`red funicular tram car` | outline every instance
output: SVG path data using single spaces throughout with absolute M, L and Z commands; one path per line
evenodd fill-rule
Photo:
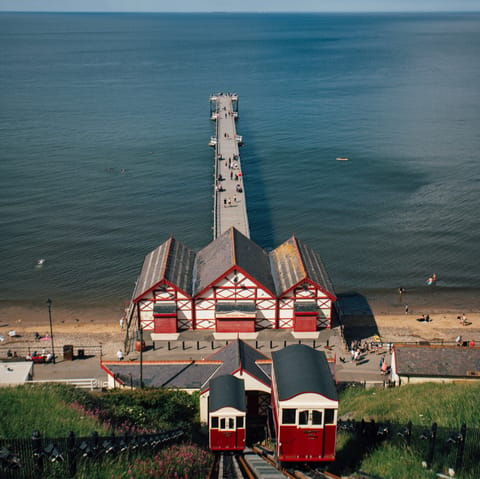
M 336 424 L 337 420 L 338 398 L 335 384 L 325 354 L 305 345 L 290 345 L 279 351 L 272 353 L 273 364 L 272 371 L 272 407 L 276 438 L 275 450 L 278 462 L 306 462 L 333 461 L 335 456 Z
M 208 412 L 209 412 L 209 446 L 212 451 L 242 451 L 245 446 L 246 408 L 244 380 L 235 377 L 231 375 L 223 375 L 215 378 L 210 381 L 210 388 Z

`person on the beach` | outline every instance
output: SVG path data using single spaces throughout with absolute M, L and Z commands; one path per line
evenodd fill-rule
M 384 359 L 381 369 L 381 373 L 382 375 L 386 375 L 388 370 L 388 366 L 386 361 Z
M 398 291 L 399 291 L 400 296 L 402 296 L 402 294 L 406 291 L 404 287 L 399 287 Z
M 457 337 L 455 341 L 457 346 L 461 346 L 463 342 L 463 339 L 461 335 L 457 336 Z
M 117 358 L 118 360 L 122 360 L 124 359 L 123 352 L 120 350 L 118 350 L 117 353 Z
M 466 325 L 467 321 L 466 315 L 463 312 L 460 320 L 460 322 L 462 325 Z
M 405 304 L 405 314 L 408 315 L 409 309 L 409 308 L 408 304 Z
M 356 367 L 358 363 L 358 362 L 360 358 L 360 352 L 361 354 L 360 348 L 357 348 L 354 353 L 354 360 Z

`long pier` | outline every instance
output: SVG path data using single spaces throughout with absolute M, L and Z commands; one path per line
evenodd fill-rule
M 209 145 L 214 147 L 214 216 L 213 235 L 214 239 L 233 226 L 246 236 L 250 237 L 246 203 L 244 179 L 239 152 L 239 147 L 242 143 L 242 137 L 237 135 L 235 122 L 238 117 L 238 95 L 229 93 L 219 93 L 210 97 L 210 118 L 216 122 L 215 136 L 211 137 Z

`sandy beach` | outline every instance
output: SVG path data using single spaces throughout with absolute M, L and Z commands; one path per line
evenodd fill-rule
M 339 294 L 339 302 L 342 308 L 345 326 L 363 338 L 372 336 L 376 333 L 389 342 L 444 341 L 453 342 L 457 336 L 461 335 L 466 338 L 480 342 L 480 300 L 477 290 L 459 289 L 425 288 L 411 289 L 400 295 L 397 290 L 360 293 L 351 294 L 347 293 Z M 467 325 L 462 325 L 459 319 L 464 313 L 468 320 Z M 423 315 L 431 317 L 429 322 L 417 321 Z
M 453 342 L 458 335 L 462 335 L 465 339 L 473 339 L 480 344 L 480 301 L 475 291 L 461 290 L 434 290 L 420 289 L 400 294 L 396 291 L 387 291 L 356 293 L 340 293 L 338 302 L 344 314 L 344 324 L 349 336 L 365 339 L 378 334 L 386 341 L 442 341 Z M 124 306 L 121 302 L 115 306 L 80 308 L 52 307 L 52 319 L 55 343 L 59 347 L 65 344 L 72 344 L 76 346 L 96 346 L 101 345 L 106 356 L 114 355 L 116 350 L 122 347 L 124 333 L 119 326 Z M 50 334 L 48 308 L 17 304 L 2 304 L 0 308 L 0 335 L 5 338 L 0 347 L 22 347 L 34 345 L 34 333 L 38 332 L 42 336 Z M 467 316 L 469 324 L 465 326 L 461 325 L 458 319 L 463 313 Z M 431 320 L 429 323 L 416 321 L 422 314 L 429 315 Z M 7 334 L 12 330 L 17 333 L 17 337 L 12 338 Z M 405 314 L 405 305 L 408 305 L 408 314 Z
M 120 328 L 120 319 L 122 315 L 123 308 L 121 304 L 117 307 L 112 306 L 85 308 L 52 308 L 52 321 L 55 344 L 59 349 L 65 344 L 70 344 L 77 346 L 102 346 L 103 353 L 108 356 L 113 354 L 122 346 L 124 335 Z M 50 330 L 48 311 L 47 307 L 42 308 L 30 306 L 14 305 L 1 305 L 0 310 L 0 335 L 6 339 L 0 343 L 0 347 L 16 347 L 20 348 L 38 345 L 34 340 L 35 331 L 41 336 L 49 336 Z M 16 331 L 16 338 L 9 337 L 9 331 Z M 46 340 L 45 347 L 49 348 L 50 343 Z

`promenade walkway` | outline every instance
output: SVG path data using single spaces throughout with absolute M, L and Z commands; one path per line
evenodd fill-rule
M 250 237 L 246 205 L 244 179 L 239 152 L 239 146 L 242 142 L 242 137 L 236 134 L 235 121 L 238 115 L 236 107 L 239 98 L 234 94 L 222 94 L 210 97 L 212 118 L 216 123 L 216 135 L 210 140 L 210 145 L 215 147 L 214 159 L 215 163 L 214 200 L 214 220 L 213 233 L 214 239 L 233 226 L 246 236 Z

